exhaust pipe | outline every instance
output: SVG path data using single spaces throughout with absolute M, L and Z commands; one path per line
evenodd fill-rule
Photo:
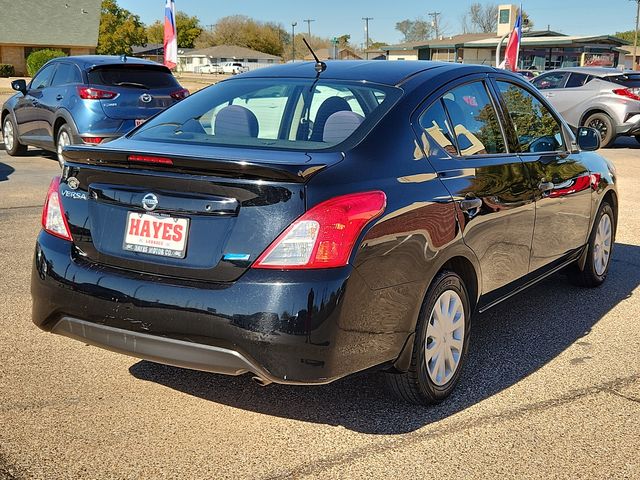
M 253 375 L 252 380 L 262 387 L 265 387 L 273 382 L 264 378 L 258 376 L 254 376 Z

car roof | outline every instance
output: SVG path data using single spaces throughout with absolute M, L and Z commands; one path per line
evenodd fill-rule
M 549 71 L 543 73 L 561 72 L 576 73 L 580 73 L 600 77 L 615 76 L 625 74 L 626 72 L 615 68 L 597 67 L 567 67 Z
M 59 57 L 52 60 L 52 62 L 57 62 L 64 61 L 74 63 L 84 69 L 90 69 L 97 66 L 130 64 L 135 65 L 150 65 L 158 67 L 163 67 L 163 65 L 152 61 L 134 57 L 110 55 L 85 55 L 81 56 L 77 56 Z
M 319 75 L 323 79 L 367 81 L 374 83 L 390 85 L 398 85 L 410 77 L 422 72 L 436 70 L 440 72 L 456 69 L 465 70 L 469 73 L 480 71 L 492 71 L 492 68 L 478 65 L 465 65 L 457 63 L 422 61 L 388 61 L 372 60 L 368 61 L 334 60 L 325 62 L 327 66 L 326 70 Z M 240 79 L 252 77 L 259 78 L 281 78 L 285 77 L 294 78 L 316 78 L 315 62 L 295 62 L 255 70 L 241 75 Z

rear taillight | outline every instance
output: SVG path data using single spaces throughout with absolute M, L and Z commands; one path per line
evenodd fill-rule
M 170 94 L 171 97 L 177 100 L 181 100 L 189 96 L 190 92 L 186 89 L 181 89 L 179 90 L 174 92 Z
M 254 264 L 252 268 L 273 269 L 312 269 L 342 267 L 347 264 L 355 243 L 365 226 L 372 220 L 382 214 L 386 205 L 386 197 L 383 191 L 372 191 L 341 196 L 325 201 L 310 209 L 285 230 L 261 255 Z
M 69 228 L 60 199 L 59 187 L 60 183 L 60 176 L 56 176 L 51 181 L 45 201 L 42 214 L 42 226 L 45 231 L 50 234 L 65 240 L 72 240 Z
M 103 90 L 91 87 L 78 87 L 78 93 L 81 98 L 87 100 L 95 100 L 112 99 L 116 97 L 118 93 L 110 91 Z
M 83 137 L 82 139 L 84 143 L 91 144 L 100 144 L 104 139 L 104 137 Z
M 141 155 L 128 155 L 128 162 L 133 162 L 149 164 L 169 165 L 173 165 L 173 160 L 169 158 L 164 157 Z
M 626 88 L 624 89 L 617 89 L 613 90 L 613 93 L 617 95 L 623 96 L 634 100 L 640 101 L 640 88 Z

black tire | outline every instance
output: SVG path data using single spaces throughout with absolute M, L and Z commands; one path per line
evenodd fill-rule
M 591 115 L 585 120 L 585 126 L 588 127 L 594 128 L 599 131 L 601 138 L 601 147 L 606 148 L 612 145 L 616 139 L 616 134 L 614 125 L 611 117 L 604 113 L 599 112 Z
M 457 383 L 466 359 L 470 335 L 471 315 L 470 306 L 466 287 L 460 276 L 450 271 L 442 271 L 436 276 L 428 290 L 419 315 L 410 366 L 406 373 L 385 373 L 387 384 L 397 397 L 409 403 L 421 405 L 437 404 L 445 399 L 451 394 Z M 427 333 L 428 325 L 431 321 L 432 313 L 437 302 L 443 294 L 449 290 L 454 291 L 462 302 L 464 314 L 464 333 L 462 340 L 462 347 L 456 369 L 450 379 L 445 383 L 440 385 L 433 381 L 429 374 L 426 359 Z
M 587 256 L 584 267 L 582 269 L 576 264 L 570 272 L 570 278 L 573 283 L 579 286 L 594 288 L 602 285 L 607 277 L 611 262 L 611 258 L 614 246 L 616 229 L 616 219 L 611 205 L 607 202 L 603 201 L 597 213 L 587 246 Z M 598 229 L 603 216 L 609 216 L 611 228 L 611 234 L 609 250 L 606 267 L 602 270 L 597 267 L 597 239 Z
M 638 143 L 640 143 L 640 135 L 635 135 L 635 138 Z
M 64 144 L 69 145 L 73 143 L 73 138 L 72 133 L 70 128 L 67 124 L 63 124 L 58 130 L 56 136 L 56 156 L 61 168 L 64 166 L 65 159 L 62 153 L 59 148 L 61 141 Z M 69 143 L 65 143 L 65 135 Z
M 10 156 L 22 156 L 26 154 L 28 149 L 27 145 L 20 143 L 16 126 L 11 115 L 7 115 L 2 124 L 2 131 L 5 150 Z M 9 135 L 12 137 L 10 141 L 4 137 Z M 10 144 L 11 148 L 7 145 Z

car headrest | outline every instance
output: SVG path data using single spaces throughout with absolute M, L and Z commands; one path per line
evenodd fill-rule
M 250 137 L 258 138 L 259 128 L 258 121 L 254 113 L 246 108 L 238 105 L 230 105 L 220 110 L 215 118 L 214 133 L 217 136 Z
M 336 144 L 342 142 L 347 138 L 361 125 L 364 120 L 364 117 L 352 111 L 341 111 L 333 114 L 327 119 L 323 134 L 323 141 L 326 142 Z
M 351 111 L 351 107 L 345 99 L 337 96 L 326 98 L 320 106 L 316 115 L 310 140 L 319 142 L 323 140 L 323 133 L 327 119 L 334 113 L 342 111 Z

